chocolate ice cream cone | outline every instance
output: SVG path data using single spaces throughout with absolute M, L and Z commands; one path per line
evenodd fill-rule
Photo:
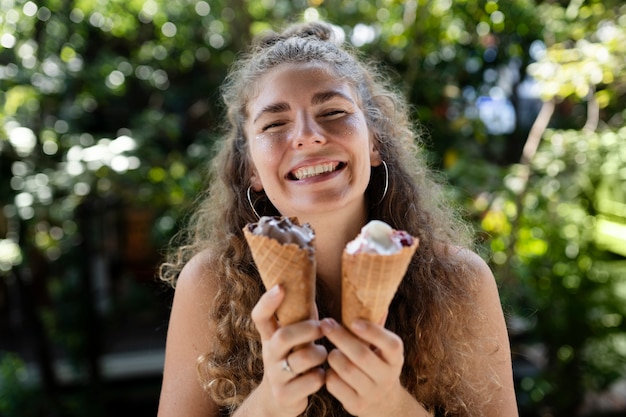
M 358 318 L 381 324 L 385 317 L 390 304 L 407 270 L 409 263 L 419 244 L 418 238 L 414 238 L 411 246 L 405 246 L 398 253 L 386 255 L 367 253 L 350 254 L 344 251 L 342 257 L 342 322 L 349 327 L 353 321 Z
M 315 296 L 315 259 L 311 250 L 302 248 L 294 243 L 282 244 L 276 240 L 263 235 L 255 235 L 245 227 L 243 232 L 250 247 L 252 255 L 267 291 L 278 283 L 284 287 L 285 297 L 277 311 L 277 316 L 282 326 L 311 318 L 314 312 Z

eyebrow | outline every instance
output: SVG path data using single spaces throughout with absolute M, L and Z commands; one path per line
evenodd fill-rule
M 311 102 L 314 105 L 318 105 L 326 102 L 336 97 L 338 97 L 348 101 L 353 104 L 355 104 L 353 100 L 348 96 L 338 91 L 326 91 L 317 93 L 312 97 Z M 254 119 L 253 123 L 257 121 L 261 116 L 267 113 L 275 114 L 287 111 L 291 109 L 288 103 L 282 102 L 280 103 L 274 103 L 266 106 L 258 112 Z
M 341 92 L 332 90 L 330 91 L 321 92 L 315 94 L 311 101 L 314 105 L 321 104 L 334 98 L 339 97 L 350 102 L 354 105 L 354 101 L 348 96 Z
M 289 104 L 282 102 L 284 103 L 274 103 L 264 107 L 255 117 L 253 123 L 257 123 L 256 122 L 260 117 L 266 113 L 272 113 L 272 114 L 284 112 L 290 110 L 290 108 Z

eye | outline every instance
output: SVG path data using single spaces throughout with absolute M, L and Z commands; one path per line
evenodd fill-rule
M 332 110 L 325 112 L 320 116 L 331 119 L 339 117 L 345 114 L 347 114 L 347 112 L 343 110 Z
M 262 127 L 262 131 L 265 132 L 272 129 L 277 128 L 284 125 L 286 123 L 282 122 L 273 122 L 267 124 Z

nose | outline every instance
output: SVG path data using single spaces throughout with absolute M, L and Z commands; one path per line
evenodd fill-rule
M 298 126 L 295 132 L 296 136 L 294 142 L 294 146 L 300 148 L 312 145 L 321 144 L 325 143 L 326 141 L 325 137 L 321 131 L 320 126 L 316 122 L 314 118 L 307 115 L 304 115 L 299 118 Z

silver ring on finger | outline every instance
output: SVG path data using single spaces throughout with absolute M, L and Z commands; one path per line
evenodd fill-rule
M 282 364 L 282 370 L 285 372 L 292 374 L 294 374 L 294 372 L 291 367 L 288 361 L 288 359 L 286 356 Z

